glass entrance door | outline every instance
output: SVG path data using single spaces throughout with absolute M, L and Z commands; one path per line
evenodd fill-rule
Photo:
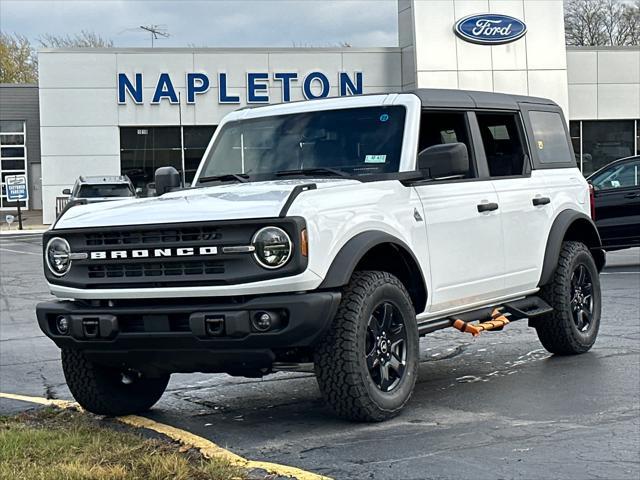
M 15 209 L 17 206 L 17 202 L 8 202 L 6 194 L 6 177 L 14 175 L 27 175 L 26 167 L 27 163 L 26 130 L 24 121 L 3 121 L 0 121 L 0 171 L 1 185 L 0 210 Z M 26 201 L 21 201 L 20 206 L 24 208 L 28 206 Z

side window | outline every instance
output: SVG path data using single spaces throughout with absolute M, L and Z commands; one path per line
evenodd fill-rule
M 546 164 L 574 163 L 568 143 L 564 123 L 560 114 L 555 112 L 531 111 L 529 115 L 534 136 L 532 144 L 532 149 L 536 150 L 539 159 L 541 163 Z
M 465 112 L 436 112 L 426 111 L 422 113 L 420 131 L 418 152 L 435 145 L 454 143 L 462 143 L 466 145 L 470 161 L 470 169 L 464 178 L 471 178 L 475 177 L 475 172 L 473 158 L 473 153 Z
M 640 161 L 636 161 L 620 165 L 616 165 L 606 170 L 595 177 L 591 182 L 596 190 L 610 190 L 622 188 L 631 188 L 640 186 Z
M 525 153 L 517 114 L 506 113 L 483 113 L 477 112 L 477 117 L 490 174 L 493 177 L 497 177 L 521 175 L 524 173 L 525 159 Z

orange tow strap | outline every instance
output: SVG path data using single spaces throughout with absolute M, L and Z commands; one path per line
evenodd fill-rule
M 501 328 L 508 324 L 509 320 L 496 308 L 491 315 L 491 320 L 476 324 L 472 324 L 459 319 L 455 319 L 452 326 L 460 331 L 464 333 L 471 333 L 474 337 L 479 335 L 483 331 L 487 331 Z

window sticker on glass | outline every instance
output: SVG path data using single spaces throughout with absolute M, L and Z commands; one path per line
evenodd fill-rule
M 544 148 L 544 142 L 542 140 L 538 140 L 537 143 L 538 148 L 541 150 L 545 149 Z
M 385 113 L 380 116 L 380 120 L 381 122 L 385 122 L 389 120 L 389 115 Z
M 365 158 L 365 163 L 372 163 L 377 164 L 386 163 L 386 159 L 387 155 L 366 155 Z

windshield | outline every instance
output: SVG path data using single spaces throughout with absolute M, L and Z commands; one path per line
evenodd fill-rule
M 237 174 L 272 176 L 278 172 L 326 168 L 343 171 L 354 176 L 368 174 L 399 172 L 405 116 L 405 106 L 385 106 L 311 112 L 264 117 L 227 123 L 220 132 L 213 147 L 205 159 L 200 178 Z
M 94 198 L 117 197 L 129 197 L 134 196 L 134 193 L 127 184 L 104 184 L 95 185 L 87 184 L 81 186 L 77 195 L 78 198 Z

